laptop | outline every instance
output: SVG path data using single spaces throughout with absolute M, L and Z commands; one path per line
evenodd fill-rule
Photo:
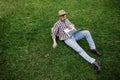
M 75 34 L 79 32 L 81 30 L 76 30 L 74 27 L 71 29 L 68 28 L 63 31 L 70 37 Z

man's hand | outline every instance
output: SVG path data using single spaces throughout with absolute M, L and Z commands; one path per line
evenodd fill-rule
M 72 24 L 67 27 L 71 30 L 72 29 L 74 25 Z
M 57 43 L 53 43 L 53 48 L 56 48 L 58 46 Z

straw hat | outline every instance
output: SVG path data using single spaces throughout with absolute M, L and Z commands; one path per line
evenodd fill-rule
M 59 16 L 66 14 L 67 13 L 63 10 L 59 10 L 58 15 Z

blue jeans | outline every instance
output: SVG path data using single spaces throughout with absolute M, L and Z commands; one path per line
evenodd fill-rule
M 82 31 L 78 32 L 75 34 L 70 38 L 66 40 L 63 41 L 70 47 L 80 54 L 85 60 L 92 64 L 94 61 L 95 63 L 95 59 L 89 56 L 80 46 L 77 42 L 79 40 L 85 37 L 90 47 L 90 49 L 96 49 L 94 42 L 89 31 L 87 30 Z

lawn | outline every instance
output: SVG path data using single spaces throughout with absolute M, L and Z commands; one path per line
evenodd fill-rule
M 120 0 L 62 0 L 64 1 L 58 0 L 0 0 L 0 80 L 118 80 L 120 77 Z M 57 40 L 59 46 L 55 49 L 52 48 L 51 28 L 58 19 L 57 13 L 60 9 L 64 9 L 67 13 L 68 19 L 75 25 L 77 29 L 86 30 L 86 29 L 90 31 L 92 35 L 98 49 L 103 55 L 99 57 L 95 55 L 90 52 L 88 44 L 84 38 L 78 42 L 84 49 L 88 54 L 101 62 L 102 70 L 99 74 L 94 69 L 92 65 L 87 62 L 78 54 L 66 45 L 61 41 Z

